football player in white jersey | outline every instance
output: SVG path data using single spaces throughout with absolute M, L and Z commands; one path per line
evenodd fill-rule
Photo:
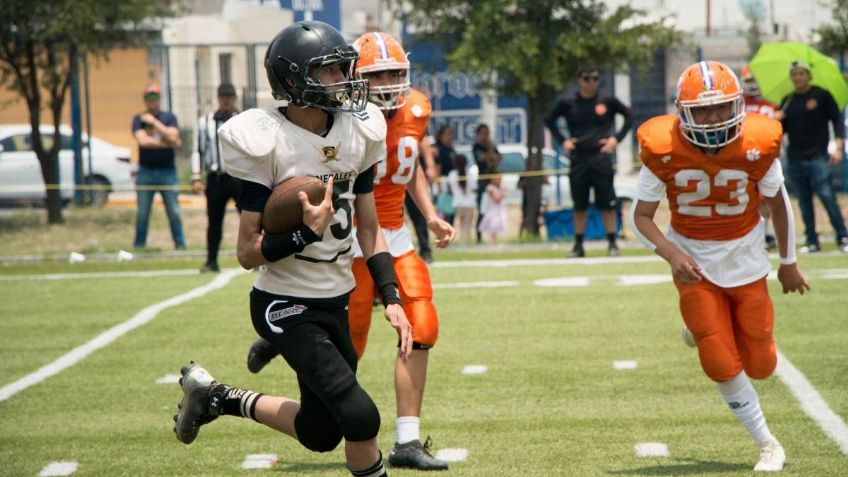
M 219 131 L 223 157 L 229 173 L 242 181 L 241 213 L 237 252 L 239 263 L 246 269 L 260 268 L 250 296 L 251 317 L 255 331 L 274 346 L 296 373 L 301 394 L 300 401 L 253 392 L 217 382 L 206 370 L 194 363 L 182 368 L 181 385 L 184 395 L 174 422 L 178 440 L 188 444 L 196 438 L 200 426 L 224 415 L 247 417 L 297 439 L 304 447 L 317 452 L 333 451 L 344 437 L 347 467 L 354 476 L 386 476 L 376 438 L 381 420 L 374 402 L 356 381 L 357 356 L 350 338 L 346 307 L 354 282 L 351 270 L 354 212 L 357 220 L 356 236 L 384 301 L 386 318 L 400 335 L 402 356 L 409 357 L 413 346 L 410 325 L 403 310 L 391 256 L 380 230 L 373 195 L 373 165 L 385 157 L 386 123 L 379 109 L 367 103 L 367 82 L 352 79 L 352 69 L 358 55 L 335 28 L 322 22 L 304 21 L 285 28 L 270 42 L 264 63 L 275 98 L 289 100 L 286 108 L 251 109 L 231 119 Z M 274 186 L 291 177 L 318 176 L 328 185 L 323 202 L 313 207 L 301 191 L 304 224 L 295 231 L 272 235 L 262 232 L 262 210 Z

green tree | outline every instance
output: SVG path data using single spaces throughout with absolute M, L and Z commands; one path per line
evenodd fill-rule
M 819 49 L 826 54 L 834 55 L 845 54 L 848 50 L 848 0 L 835 0 L 830 2 L 832 23 L 831 22 L 814 31 L 820 36 Z
M 72 66 L 81 53 L 104 57 L 112 48 L 137 44 L 147 39 L 153 20 L 172 14 L 177 8 L 178 0 L 124 0 L 116 2 L 111 0 L 0 0 L 0 9 L 3 19 L 0 23 L 0 84 L 17 93 L 26 101 L 32 133 L 32 147 L 39 160 L 45 184 L 58 184 L 58 157 L 61 141 L 45 141 L 40 131 L 42 110 L 47 110 L 52 114 L 53 137 L 58 139 L 61 117 L 70 85 Z M 60 191 L 54 187 L 46 190 L 48 223 L 63 223 Z
M 745 17 L 750 23 L 748 28 L 745 33 L 749 51 L 749 57 L 752 57 L 759 49 L 762 43 L 763 31 L 761 27 L 761 23 L 765 16 L 765 7 L 762 0 L 740 0 L 740 6 Z
M 643 11 L 624 5 L 610 12 L 605 4 L 596 0 L 535 0 L 531 2 L 518 2 L 510 0 L 447 1 L 443 0 L 395 0 L 399 16 L 427 37 L 442 41 L 447 47 L 450 68 L 476 74 L 483 78 L 479 87 L 495 87 L 500 94 L 526 97 L 529 105 L 528 146 L 528 171 L 540 170 L 543 141 L 543 116 L 557 95 L 575 78 L 580 63 L 591 63 L 612 68 L 633 65 L 645 69 L 652 63 L 654 50 L 682 41 L 682 34 L 665 24 L 665 19 L 649 20 Z M 521 231 L 538 236 L 543 176 L 531 175 L 523 179 L 525 198 Z M 496 85 L 484 79 L 497 77 Z

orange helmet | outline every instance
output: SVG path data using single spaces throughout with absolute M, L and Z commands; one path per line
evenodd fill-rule
M 740 72 L 740 78 L 742 82 L 744 94 L 750 96 L 760 96 L 760 91 L 756 80 L 747 63 L 742 68 Z
M 406 53 L 398 41 L 390 35 L 382 32 L 370 32 L 362 35 L 352 44 L 359 53 L 359 59 L 356 65 L 355 74 L 357 78 L 362 79 L 364 74 L 386 71 L 401 71 L 400 82 L 396 84 L 381 86 L 370 86 L 369 100 L 383 110 L 393 110 L 402 106 L 405 102 L 410 86 L 408 75 L 410 66 Z
M 677 84 L 677 97 L 676 102 L 680 117 L 680 129 L 685 138 L 697 146 L 712 148 L 721 147 L 730 143 L 741 135 L 745 113 L 744 103 L 739 82 L 733 71 L 724 64 L 713 61 L 702 61 L 689 66 L 681 75 Z M 697 124 L 693 118 L 692 109 L 701 107 L 718 105 L 725 103 L 732 103 L 732 116 L 728 120 L 715 124 Z

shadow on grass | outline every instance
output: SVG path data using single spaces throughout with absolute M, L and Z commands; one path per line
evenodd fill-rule
M 752 467 L 746 464 L 736 464 L 724 462 L 709 461 L 705 461 L 693 459 L 679 458 L 672 460 L 676 463 L 665 465 L 658 465 L 613 471 L 607 471 L 607 474 L 614 475 L 652 475 L 663 476 L 711 473 L 734 473 L 750 471 Z

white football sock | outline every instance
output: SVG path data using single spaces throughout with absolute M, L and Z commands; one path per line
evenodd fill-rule
M 420 440 L 420 429 L 419 431 L 420 418 L 415 416 L 405 416 L 396 418 L 397 438 L 397 444 L 403 444 L 415 440 Z
M 776 440 L 770 432 L 759 403 L 758 396 L 750 381 L 744 371 L 727 382 L 717 383 L 718 389 L 722 397 L 727 403 L 730 409 L 759 445 L 761 447 L 770 440 Z

